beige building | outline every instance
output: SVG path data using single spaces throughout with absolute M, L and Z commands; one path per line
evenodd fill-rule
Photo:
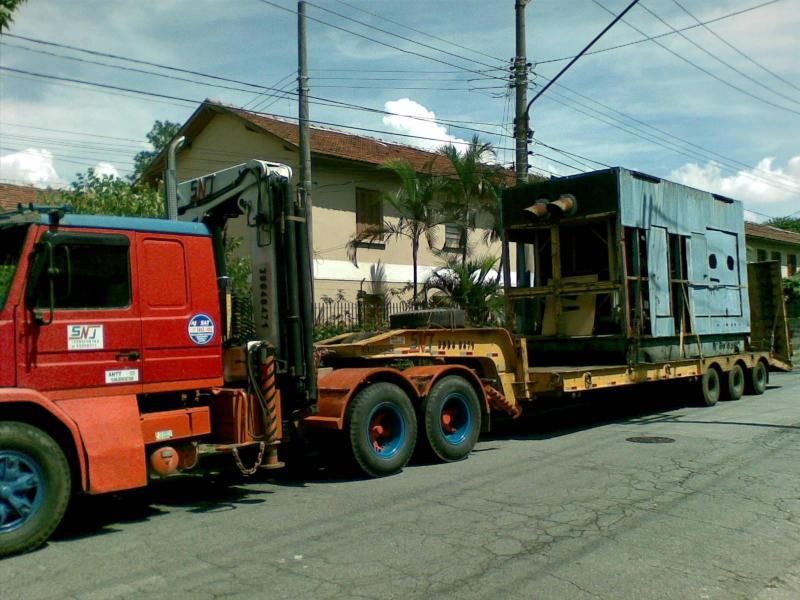
M 378 262 L 384 268 L 386 287 L 400 289 L 411 283 L 413 274 L 410 242 L 407 238 L 389 239 L 379 244 L 364 244 L 358 251 L 358 267 L 348 259 L 347 244 L 360 229 L 368 225 L 398 218 L 390 205 L 382 200 L 382 196 L 396 191 L 399 182 L 393 173 L 377 168 L 390 159 L 405 159 L 420 171 L 433 159 L 435 166 L 444 167 L 443 159 L 435 154 L 407 146 L 337 131 L 312 127 L 311 138 L 314 268 L 316 301 L 341 295 L 352 301 L 360 288 L 368 292 Z M 286 164 L 292 168 L 296 185 L 298 172 L 298 127 L 296 123 L 249 112 L 212 102 L 206 102 L 198 108 L 180 130 L 190 144 L 179 152 L 177 162 L 178 182 L 229 167 L 255 158 Z M 420 283 L 443 262 L 422 241 L 418 270 Z M 485 244 L 481 230 L 470 234 L 470 250 L 477 255 L 490 254 L 500 256 L 500 244 Z M 456 228 L 441 226 L 437 232 L 437 248 L 458 249 L 460 238 Z M 164 167 L 163 153 L 149 167 L 142 178 L 151 179 L 159 177 Z
M 745 226 L 747 257 L 748 262 L 759 262 L 769 260 L 779 261 L 781 268 L 781 272 L 784 277 L 790 277 L 798 273 L 798 258 L 800 258 L 800 234 L 766 225 L 747 222 Z

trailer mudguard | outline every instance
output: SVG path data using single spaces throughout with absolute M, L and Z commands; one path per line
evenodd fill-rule
M 69 438 L 73 445 L 71 448 L 63 448 L 67 456 L 75 456 L 80 473 L 81 490 L 88 491 L 88 474 L 86 453 L 79 429 L 75 422 L 53 401 L 34 390 L 22 388 L 0 388 L 0 411 L 5 406 L 12 408 L 4 418 L 8 420 L 14 420 L 16 414 L 22 415 L 25 407 L 34 407 L 50 416 L 63 426 L 69 434 Z M 31 425 L 40 426 L 42 424 L 34 421 Z
M 443 365 L 416 366 L 403 371 L 403 375 L 412 381 L 420 397 L 427 396 L 434 384 L 442 378 L 449 375 L 456 375 L 462 377 L 468 381 L 474 388 L 485 409 L 485 414 L 488 414 L 490 410 L 490 405 L 486 396 L 483 384 L 474 371 L 462 365 L 450 364 Z
M 304 418 L 303 423 L 311 428 L 343 430 L 347 406 L 355 394 L 368 384 L 381 381 L 393 383 L 405 390 L 414 405 L 418 402 L 419 398 L 416 388 L 408 378 L 399 370 L 387 367 L 338 368 L 319 378 L 319 390 L 318 413 Z

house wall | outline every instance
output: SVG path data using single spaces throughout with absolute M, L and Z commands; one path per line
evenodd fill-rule
M 395 177 L 373 165 L 312 155 L 312 235 L 314 251 L 315 302 L 325 297 L 335 298 L 341 293 L 347 301 L 354 301 L 358 290 L 362 287 L 369 293 L 372 278 L 371 269 L 380 261 L 386 272 L 386 287 L 400 289 L 411 283 L 413 275 L 410 241 L 406 238 L 386 240 L 384 249 L 359 248 L 357 255 L 358 267 L 350 261 L 347 254 L 347 243 L 356 234 L 356 188 L 366 188 L 388 194 L 395 191 L 399 183 Z M 293 169 L 295 185 L 299 168 L 297 150 L 276 136 L 259 131 L 255 131 L 238 119 L 226 114 L 217 114 L 178 157 L 178 180 L 182 181 L 229 167 L 254 158 L 286 164 Z M 420 284 L 442 262 L 427 246 L 423 239 L 420 250 L 418 276 Z M 489 245 L 482 241 L 484 231 L 478 230 L 470 234 L 470 247 L 474 255 L 500 255 L 500 243 Z M 389 221 L 398 219 L 389 202 L 384 202 L 384 217 Z M 437 228 L 436 235 L 438 249 L 444 242 L 444 225 Z M 407 290 L 400 298 L 407 299 L 411 296 Z
M 781 268 L 781 273 L 783 277 L 788 277 L 799 272 L 798 267 L 800 259 L 800 245 L 789 244 L 751 236 L 748 236 L 746 242 L 748 262 L 755 262 L 761 260 L 774 260 L 779 257 Z M 763 258 L 759 259 L 759 250 L 765 253 Z

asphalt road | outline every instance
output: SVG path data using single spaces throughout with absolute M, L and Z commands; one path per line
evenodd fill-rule
M 0 595 L 3 599 L 222 598 L 525 598 L 753 598 L 761 600 L 800 598 L 800 373 L 774 374 L 767 394 L 705 408 L 682 408 L 683 389 L 600 397 L 580 406 L 531 414 L 483 439 L 470 459 L 456 464 L 411 466 L 401 475 L 382 480 L 340 480 L 321 471 L 309 482 L 275 479 L 225 485 L 208 479 L 168 481 L 139 494 L 92 499 L 75 507 L 53 540 L 39 551 L 0 562 Z M 628 437 L 670 437 L 672 443 L 634 443 Z

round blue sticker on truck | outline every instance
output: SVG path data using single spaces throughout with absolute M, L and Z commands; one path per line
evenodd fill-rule
M 190 319 L 188 326 L 188 335 L 193 342 L 198 345 L 204 345 L 208 343 L 213 339 L 215 332 L 215 325 L 213 320 L 207 315 L 201 313 L 194 316 Z

